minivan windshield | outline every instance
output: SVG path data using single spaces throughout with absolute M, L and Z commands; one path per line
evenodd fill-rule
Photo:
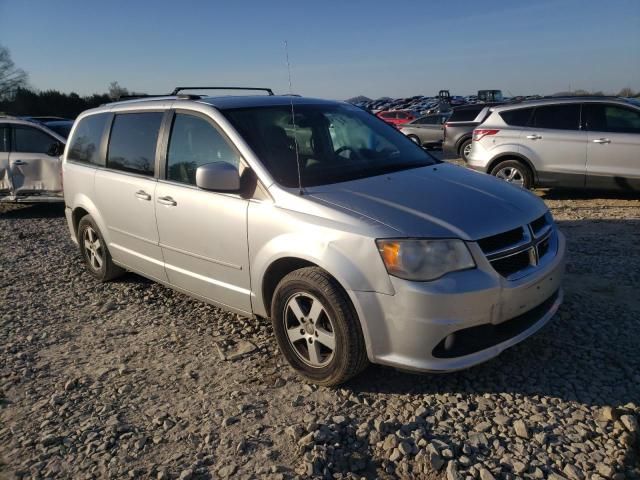
M 302 186 L 309 187 L 358 179 L 435 164 L 436 160 L 394 128 L 357 107 L 339 104 L 298 104 L 293 107 L 295 122 L 290 105 L 230 109 L 222 111 L 238 131 L 242 135 L 276 181 L 286 187 L 298 187 L 297 154 L 300 164 Z

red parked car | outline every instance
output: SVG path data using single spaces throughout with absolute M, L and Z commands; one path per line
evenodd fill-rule
M 417 118 L 412 112 L 400 110 L 396 110 L 392 111 L 382 111 L 375 114 L 384 121 L 394 126 L 408 123 L 412 121 Z

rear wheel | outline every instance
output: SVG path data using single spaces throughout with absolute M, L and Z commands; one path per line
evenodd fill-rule
M 110 253 L 102 236 L 94 221 L 90 215 L 85 215 L 80 221 L 78 227 L 78 241 L 81 254 L 90 273 L 99 280 L 105 282 L 113 279 L 123 274 L 124 270 L 113 263 Z
M 408 138 L 418 145 L 421 146 L 422 146 L 420 139 L 415 135 L 408 135 L 407 138 Z
M 517 160 L 506 160 L 499 163 L 491 170 L 491 174 L 500 179 L 517 186 L 527 189 L 533 188 L 533 176 L 528 166 Z
M 368 363 L 363 337 L 355 311 L 345 292 L 328 273 L 317 267 L 309 267 L 292 272 L 283 278 L 277 287 L 273 297 L 271 314 L 274 330 L 281 352 L 293 369 L 306 380 L 320 385 L 333 386 L 343 383 L 364 369 Z
M 466 162 L 468 162 L 468 158 L 471 152 L 472 141 L 471 139 L 467 139 L 460 145 L 459 152 L 460 157 Z

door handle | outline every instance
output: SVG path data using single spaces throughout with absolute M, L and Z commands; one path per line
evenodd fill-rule
M 537 134 L 530 134 L 532 135 L 527 135 L 526 138 L 531 140 L 535 140 L 542 139 L 542 136 Z
M 22 160 L 16 160 L 12 163 L 15 165 L 19 166 L 23 165 L 27 165 L 27 162 L 26 162 Z
M 598 138 L 600 139 L 595 139 L 592 141 L 593 143 L 602 144 L 610 144 L 611 142 L 612 141 L 608 138 Z
M 149 194 L 148 194 L 142 190 L 140 190 L 135 193 L 135 196 L 140 199 L 148 201 L 151 199 L 151 195 Z
M 178 204 L 177 203 L 173 198 L 169 196 L 164 196 L 166 197 L 158 197 L 157 201 L 161 204 L 169 206 L 175 206 Z

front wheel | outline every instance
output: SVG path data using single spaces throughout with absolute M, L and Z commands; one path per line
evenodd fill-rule
M 284 277 L 278 285 L 274 294 L 271 311 L 273 327 L 281 352 L 293 369 L 307 381 L 326 386 L 334 386 L 343 383 L 364 369 L 368 364 L 364 340 L 355 310 L 345 292 L 327 272 L 317 267 L 309 267 L 292 272 Z
M 528 167 L 521 162 L 516 160 L 507 160 L 499 163 L 491 170 L 491 174 L 500 179 L 517 186 L 527 189 L 529 189 L 533 187 L 532 173 Z

